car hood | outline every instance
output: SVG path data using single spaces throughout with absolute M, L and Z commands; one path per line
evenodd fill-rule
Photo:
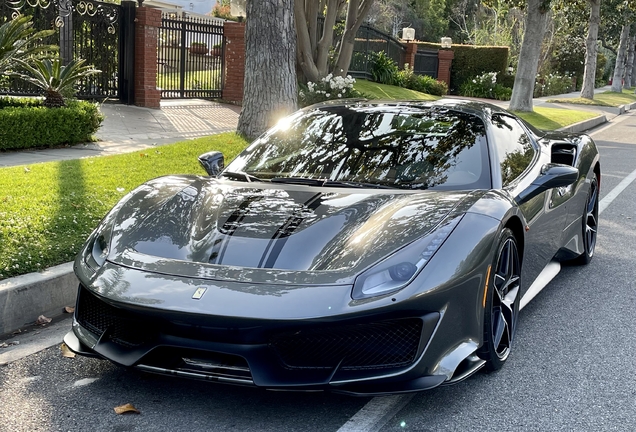
M 320 279 L 324 282 L 342 282 L 397 250 L 430 232 L 451 212 L 457 212 L 473 203 L 477 194 L 464 191 L 425 191 L 419 192 L 376 189 L 328 188 L 278 184 L 238 182 L 191 176 L 174 176 L 154 180 L 135 190 L 118 210 L 114 222 L 109 261 L 155 272 L 204 278 L 272 282 L 283 273 L 330 273 L 333 277 Z

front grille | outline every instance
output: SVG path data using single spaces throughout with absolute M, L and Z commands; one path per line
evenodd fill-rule
M 333 368 L 339 365 L 342 370 L 380 369 L 407 366 L 414 362 L 418 351 L 422 327 L 422 319 L 413 318 L 385 321 L 374 323 L 308 329 L 285 333 L 272 338 L 270 345 L 277 353 L 285 366 L 292 369 L 314 369 Z
M 153 333 L 151 329 L 140 320 L 129 316 L 125 311 L 112 306 L 101 300 L 84 288 L 80 289 L 76 318 L 79 324 L 90 332 L 98 339 L 108 330 L 107 337 L 112 341 L 120 345 L 127 347 L 134 347 L 142 345 L 149 340 Z

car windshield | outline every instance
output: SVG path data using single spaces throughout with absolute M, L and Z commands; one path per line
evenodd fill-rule
M 327 186 L 339 184 L 352 187 L 356 184 L 406 189 L 469 189 L 490 187 L 484 122 L 476 116 L 439 107 L 371 106 L 329 106 L 297 113 L 285 119 L 254 142 L 227 167 L 227 172 L 243 172 L 265 181 L 299 183 L 302 179 L 306 184 Z M 325 182 L 307 182 L 306 178 Z

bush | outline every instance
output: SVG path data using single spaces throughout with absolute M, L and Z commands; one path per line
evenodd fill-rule
M 463 96 L 503 100 L 510 100 L 512 93 L 512 88 L 506 86 L 497 82 L 498 81 L 496 72 L 489 72 L 475 77 L 461 85 L 459 94 Z
M 355 79 L 349 75 L 345 78 L 338 76 L 334 77 L 331 73 L 316 83 L 308 82 L 307 85 L 299 84 L 299 104 L 303 107 L 328 100 L 361 97 L 362 95 L 357 92 L 354 88 Z
M 397 78 L 399 71 L 398 67 L 394 60 L 386 55 L 384 51 L 370 54 L 371 70 L 371 74 L 374 81 L 382 84 L 395 85 L 399 85 Z
M 534 98 L 539 97 L 555 95 L 567 93 L 573 91 L 572 77 L 571 75 L 549 74 L 545 76 L 538 76 L 535 83 L 534 94 Z
M 52 109 L 41 106 L 42 101 L 35 99 L 25 101 L 20 99 L 6 100 L 11 98 L 0 98 L 0 150 L 21 149 L 40 147 L 51 147 L 66 144 L 74 144 L 91 141 L 93 134 L 97 131 L 103 120 L 102 115 L 95 104 L 84 101 L 69 101 L 66 107 Z
M 443 82 L 439 81 L 432 77 L 424 75 L 418 75 L 413 72 L 413 68 L 408 64 L 405 64 L 404 69 L 399 71 L 396 76 L 396 85 L 420 92 L 438 96 L 442 96 L 448 93 L 448 86 Z

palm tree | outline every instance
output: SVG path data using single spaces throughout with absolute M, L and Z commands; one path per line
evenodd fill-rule
M 52 30 L 38 31 L 33 28 L 33 23 L 30 16 L 20 16 L 5 23 L 0 26 L 0 75 L 4 75 L 9 71 L 16 67 L 16 62 L 20 60 L 26 60 L 34 56 L 44 53 L 57 51 L 58 47 L 54 45 L 42 45 L 40 40 L 51 35 L 56 31 Z
M 29 63 L 22 60 L 17 61 L 26 73 L 15 73 L 13 74 L 45 91 L 45 99 L 43 105 L 50 108 L 65 106 L 63 93 L 71 91 L 78 80 L 100 72 L 89 65 L 84 65 L 85 59 L 72 60 L 68 65 L 63 66 L 59 57 L 52 60 L 48 59 L 32 59 Z

